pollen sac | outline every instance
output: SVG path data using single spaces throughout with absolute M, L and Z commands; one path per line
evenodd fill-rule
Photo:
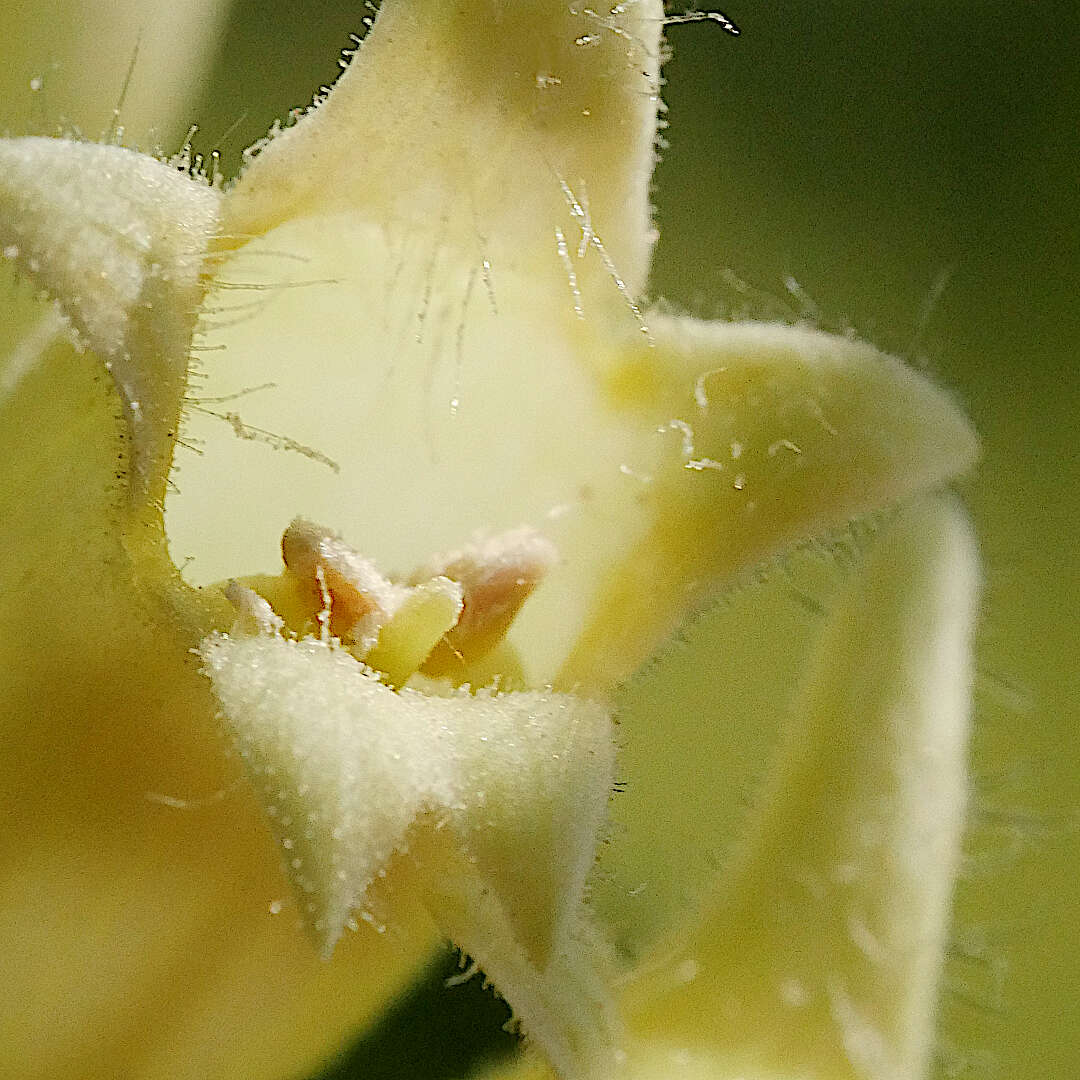
M 385 681 L 394 686 L 399 686 L 421 667 L 435 648 L 452 630 L 462 612 L 462 588 L 458 583 L 440 575 L 409 589 L 396 611 L 380 628 L 377 642 L 365 658 L 369 666 L 383 675 Z
M 476 541 L 452 553 L 437 556 L 403 583 L 393 581 L 332 531 L 298 517 L 287 527 L 281 542 L 286 571 L 283 582 L 270 582 L 264 592 L 295 633 L 312 632 L 316 626 L 340 641 L 356 659 L 361 659 L 392 685 L 400 686 L 418 669 L 433 675 L 456 674 L 459 684 L 471 674 L 469 664 L 490 654 L 503 640 L 519 610 L 556 560 L 555 546 L 533 530 L 525 527 Z
M 291 523 L 282 536 L 282 555 L 288 573 L 302 582 L 309 590 L 317 611 L 326 608 L 330 632 L 365 656 L 378 639 L 380 629 L 402 602 L 406 590 L 391 583 L 370 560 L 359 554 L 330 530 L 298 518 Z
M 442 575 L 460 583 L 463 590 L 463 607 L 460 618 L 446 637 L 446 645 L 467 662 L 485 656 L 503 639 L 520 609 L 557 560 L 557 553 L 553 544 L 531 528 L 525 527 L 474 542 L 457 551 L 436 557 L 412 577 L 414 582 L 430 576 Z

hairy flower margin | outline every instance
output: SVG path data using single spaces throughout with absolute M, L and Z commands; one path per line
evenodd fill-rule
M 55 298 L 82 345 L 113 375 L 109 390 L 50 337 L 5 404 L 8 428 L 50 432 L 37 456 L 17 453 L 7 532 L 12 583 L 4 598 L 8 728 L 45 716 L 52 734 L 110 717 L 141 745 L 192 738 L 194 775 L 219 709 L 274 825 L 303 919 L 327 950 L 355 911 L 398 928 L 399 959 L 367 982 L 367 1002 L 389 992 L 439 931 L 476 958 L 510 1003 L 537 1054 L 563 1077 L 736 1075 L 917 1077 L 925 1071 L 962 808 L 975 555 L 961 513 L 936 489 L 972 462 L 976 441 L 953 405 L 925 380 L 867 346 L 797 327 L 703 323 L 642 308 L 651 242 L 647 190 L 654 154 L 663 9 L 643 0 L 601 14 L 548 0 L 465 11 L 387 0 L 359 57 L 324 103 L 264 146 L 225 194 L 168 164 L 118 148 L 53 139 L 0 143 L 0 240 L 5 254 Z M 630 929 L 617 924 L 637 885 L 616 834 L 585 902 L 613 775 L 611 716 L 628 712 L 629 676 L 685 616 L 761 560 L 894 505 L 864 559 L 835 598 L 746 842 L 685 927 L 675 911 Z M 395 628 L 419 661 L 388 680 L 329 633 L 345 602 L 370 604 L 365 565 L 415 565 L 483 530 L 496 538 L 523 524 L 552 543 L 559 556 L 501 645 L 449 671 L 416 645 L 421 624 L 390 603 L 369 634 L 377 651 Z M 306 600 L 292 565 L 273 578 L 275 539 L 297 514 L 333 525 L 356 548 L 316 530 Z M 208 440 L 207 477 L 183 461 L 180 499 L 166 493 L 181 425 Z M 197 575 L 247 575 L 229 589 L 186 586 L 168 556 L 193 551 Z M 242 417 L 209 406 L 267 382 L 275 386 Z M 269 460 L 262 445 L 215 438 L 223 415 L 236 432 L 301 452 Z M 228 295 L 255 292 L 260 312 L 230 325 Z M 206 347 L 207 386 L 191 388 L 192 339 Z M 380 957 L 380 935 L 359 925 L 353 950 Z M 31 767 L 12 786 L 32 821 Z M 458 620 L 468 584 L 449 572 L 430 575 L 458 587 Z M 292 1066 L 268 1056 L 264 1076 Z

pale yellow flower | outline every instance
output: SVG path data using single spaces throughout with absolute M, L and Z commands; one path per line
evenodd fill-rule
M 933 491 L 972 463 L 976 441 L 953 403 L 921 377 L 866 345 L 797 326 L 705 323 L 642 307 L 652 239 L 647 195 L 656 135 L 663 9 L 644 0 L 601 13 L 548 0 L 467 8 L 387 0 L 359 57 L 325 103 L 269 142 L 225 194 L 164 164 L 117 148 L 38 139 L 0 143 L 0 241 L 8 257 L 55 296 L 83 342 L 112 373 L 114 390 L 61 346 L 41 358 L 6 405 L 7 428 L 46 434 L 31 455 L 5 445 L 16 483 L 5 500 L 9 587 L 4 592 L 8 724 L 35 757 L 10 799 L 32 823 L 45 814 L 59 733 L 91 738 L 107 717 L 125 759 L 117 773 L 86 768 L 61 790 L 68 814 L 98 813 L 115 785 L 152 851 L 173 837 L 202 835 L 206 819 L 144 805 L 148 791 L 229 790 L 212 723 L 219 706 L 275 828 L 303 922 L 327 952 L 347 925 L 357 932 L 321 974 L 289 920 L 266 915 L 268 843 L 247 819 L 234 846 L 191 859 L 217 886 L 191 882 L 189 930 L 162 931 L 107 984 L 122 995 L 139 961 L 172 957 L 175 1037 L 140 1061 L 123 1031 L 124 1000 L 99 1004 L 115 1040 L 86 1068 L 85 1011 L 70 1035 L 80 1073 L 279 1075 L 301 1066 L 392 990 L 441 933 L 476 959 L 513 1008 L 531 1045 L 563 1078 L 662 1075 L 917 1078 L 925 1068 L 962 812 L 974 552 L 960 513 Z M 893 517 L 833 606 L 768 790 L 720 892 L 697 913 L 665 905 L 662 883 L 635 927 L 632 841 L 615 834 L 589 904 L 585 898 L 613 776 L 614 718 L 629 713 L 636 684 L 617 689 L 683 619 L 762 561 L 876 511 L 915 501 Z M 462 557 L 442 560 L 416 579 L 435 592 L 407 594 L 375 569 L 407 570 L 482 533 L 496 537 L 523 526 L 553 545 L 558 559 L 495 652 L 443 663 L 415 646 L 435 607 L 451 629 L 470 598 Z M 276 983 L 308 1002 L 353 979 L 357 986 L 305 1030 L 285 1004 L 219 1047 L 207 1019 Z M 355 551 L 302 525 L 314 577 L 300 588 L 296 560 L 275 580 L 281 531 L 298 515 L 333 527 Z M 241 930 L 236 962 L 199 942 L 197 909 L 209 893 Z M 316 631 L 348 589 L 373 622 L 330 625 L 349 650 Z M 227 593 L 249 618 L 245 630 L 219 587 L 191 589 L 173 568 L 192 557 L 192 580 L 245 579 Z M 131 849 L 87 867 L 92 879 L 130 881 Z M 485 573 L 518 550 L 498 539 L 463 558 Z M 12 873 L 27 883 L 51 872 L 37 850 Z M 215 989 L 200 993 L 190 951 L 214 968 Z M 179 436 L 207 441 L 203 458 L 173 457 Z M 440 675 L 495 691 L 473 695 L 431 680 Z M 250 815 L 248 789 L 227 797 L 230 814 Z M 62 828 L 48 855 L 66 873 Z M 252 959 L 259 936 L 274 937 L 273 955 Z M 193 337 L 201 353 L 199 384 L 189 377 Z M 147 749 L 141 772 L 129 765 L 132 743 Z

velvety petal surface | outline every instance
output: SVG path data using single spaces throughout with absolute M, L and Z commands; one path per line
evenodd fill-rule
M 0 36 L 5 64 L 0 72 L 0 136 L 66 135 L 139 146 L 149 152 L 174 149 L 190 122 L 189 112 L 201 79 L 214 59 L 216 40 L 230 5 L 224 0 L 190 0 L 166 6 L 154 0 L 42 0 L 34 3 L 8 4 L 0 13 Z M 0 268 L 4 294 L 0 333 L 0 404 L 43 347 L 62 333 L 51 317 L 51 306 L 38 302 L 31 287 L 17 284 Z
M 588 258 L 576 276 L 589 299 L 597 288 L 635 300 L 644 287 L 652 241 L 647 190 L 653 166 L 663 13 L 660 0 L 632 0 L 610 9 L 582 7 L 562 0 L 498 0 L 477 4 L 446 4 L 436 0 L 385 0 L 353 62 L 323 103 L 291 128 L 272 138 L 247 168 L 227 203 L 225 231 L 239 244 L 288 220 L 343 211 L 396 229 L 429 231 L 436 246 L 453 246 L 484 272 L 526 274 L 567 287 L 558 235 L 576 250 L 584 225 Z
M 966 763 L 973 617 L 979 579 L 974 543 L 964 514 L 947 498 L 934 498 L 906 508 L 882 532 L 830 608 L 823 634 L 744 842 L 723 871 L 699 921 L 692 917 L 623 987 L 622 1008 L 628 1032 L 625 1063 L 608 1075 L 640 1080 L 676 1076 L 705 1080 L 915 1080 L 926 1075 L 933 1055 L 937 993 L 967 797 Z M 539 1061 L 523 1061 L 488 1075 L 527 1080 L 551 1075 Z
M 868 345 L 800 326 L 713 323 L 655 316 L 649 320 L 654 342 L 622 356 L 604 375 L 607 390 L 636 432 L 643 453 L 626 473 L 639 484 L 635 509 L 640 523 L 621 559 L 599 574 L 587 622 L 557 678 L 561 685 L 602 686 L 622 679 L 643 661 L 689 609 L 708 597 L 710 585 L 726 582 L 799 541 L 824 536 L 863 514 L 938 485 L 969 468 L 978 453 L 976 435 L 948 395 L 908 367 Z
M 162 499 L 186 385 L 191 336 L 205 286 L 205 257 L 218 225 L 220 194 L 210 186 L 151 157 L 116 146 L 41 138 L 0 139 L 0 252 L 56 301 L 77 339 L 94 350 L 111 375 L 120 395 L 132 445 L 127 465 L 133 499 L 143 502 Z
M 203 899 L 158 963 L 188 989 L 166 1013 L 176 1040 L 146 1049 L 127 1046 L 130 985 L 148 946 L 110 979 L 118 951 L 92 948 L 83 965 L 120 998 L 101 997 L 108 1047 L 87 1046 L 86 1013 L 74 1014 L 62 1056 L 111 1068 L 127 1054 L 143 1074 L 182 1075 L 169 1048 L 191 1042 L 192 1076 L 237 1064 L 231 1076 L 302 1066 L 385 996 L 435 938 L 424 904 L 447 936 L 478 959 L 517 1011 L 526 1033 L 564 1079 L 608 1075 L 621 1042 L 606 945 L 581 900 L 613 773 L 607 710 L 548 691 L 525 695 L 391 689 L 327 639 L 229 638 L 222 594 L 181 584 L 173 563 L 195 584 L 279 569 L 281 531 L 300 514 L 340 531 L 361 556 L 401 572 L 476 538 L 527 526 L 554 542 L 560 560 L 510 631 L 525 683 L 605 697 L 692 611 L 763 559 L 950 479 L 974 460 L 976 439 L 946 394 L 874 348 L 800 327 L 705 324 L 641 309 L 651 239 L 646 186 L 653 161 L 662 5 L 640 0 L 601 13 L 547 0 L 465 6 L 386 0 L 359 58 L 322 106 L 265 145 L 226 197 L 120 149 L 33 141 L 0 148 L 5 253 L 61 297 L 67 317 L 113 375 L 116 391 L 89 367 L 52 394 L 42 378 L 73 355 L 47 346 L 49 321 L 7 397 L 9 551 L 1 614 L 10 737 L 29 756 L 11 775 L 9 799 L 36 819 L 72 733 L 91 762 L 103 730 L 110 747 L 151 745 L 136 768 L 80 772 L 68 813 L 115 782 L 139 838 L 178 842 L 148 815 L 171 813 L 180 827 L 233 805 L 211 717 L 218 705 L 270 816 L 307 924 L 328 951 L 351 915 L 388 876 L 392 933 L 359 927 L 353 956 L 309 979 L 292 919 L 269 958 L 252 960 L 245 931 L 230 934 L 235 964 L 176 941 L 205 942 Z M 956 519 L 940 507 L 900 518 L 835 612 L 800 711 L 806 720 L 781 764 L 731 892 L 627 1010 L 634 1030 L 628 1067 L 643 1076 L 672 1061 L 710 1069 L 791 1067 L 892 1080 L 922 1065 L 957 822 L 971 560 Z M 260 988 L 288 982 L 287 1027 L 267 1008 L 227 1045 L 215 1041 L 206 1009 L 243 1000 L 245 969 Z M 927 749 L 943 783 L 933 881 L 916 857 L 918 775 Z M 237 926 L 235 873 L 278 882 L 243 817 L 243 856 L 228 858 L 216 833 L 206 880 L 220 882 Z M 814 979 L 801 1028 L 767 1023 L 776 978 Z M 743 1013 L 746 1036 L 691 1049 L 690 1031 L 718 1000 Z M 182 399 L 187 408 L 167 515 L 171 563 L 164 552 L 160 507 Z M 152 798 L 159 777 L 180 785 L 206 778 L 209 803 Z M 783 859 L 793 852 L 836 893 L 825 908 Z M 319 1011 L 314 1004 L 346 969 L 366 987 Z M 58 839 L 59 867 L 27 865 L 15 880 L 68 873 L 76 856 Z M 756 927 L 768 889 L 777 894 L 781 922 Z M 114 167 L 123 184 L 98 199 L 93 174 Z M 806 971 L 785 968 L 792 924 Z M 139 996 L 143 1027 L 164 1001 L 157 992 Z M 100 848 L 70 825 L 77 858 Z M 15 991 L 24 1003 L 50 991 L 32 980 Z M 36 1031 L 14 1027 L 32 1061 Z M 915 635 L 913 609 L 931 619 L 930 634 Z M 191 331 L 199 369 L 184 380 Z
M 644 313 L 637 304 L 651 242 L 643 182 L 652 166 L 661 11 L 652 3 L 629 3 L 610 16 L 548 0 L 463 9 L 430 4 L 385 3 L 358 55 L 325 102 L 263 148 L 224 202 L 224 228 L 239 249 L 225 265 L 202 324 L 206 358 L 187 427 L 206 452 L 201 460 L 182 454 L 167 520 L 174 558 L 195 582 L 277 568 L 279 532 L 296 513 L 329 524 L 384 567 L 402 571 L 471 536 L 528 524 L 554 539 L 563 561 L 527 608 L 513 634 L 530 680 L 600 690 L 629 674 L 709 588 L 783 547 L 964 470 L 975 456 L 975 439 L 952 403 L 922 378 L 866 346 L 800 328 L 714 325 Z M 245 513 L 213 482 L 223 469 L 244 493 Z M 577 173 L 595 193 L 589 209 L 561 181 Z M 487 258 L 484 237 L 513 251 L 510 259 Z M 625 246 L 617 251 L 595 242 L 601 224 Z
M 651 347 L 628 319 L 623 337 L 592 320 L 576 320 L 571 303 L 505 272 L 497 277 L 498 309 L 451 252 L 431 248 L 424 236 L 398 235 L 339 216 L 293 222 L 237 253 L 222 274 L 252 289 L 226 295 L 221 318 L 242 321 L 216 330 L 207 316 L 204 372 L 196 395 L 239 399 L 190 411 L 185 432 L 205 448 L 202 458 L 182 449 L 166 516 L 173 558 L 197 582 L 280 567 L 280 533 L 297 513 L 335 528 L 380 565 L 403 572 L 482 530 L 490 534 L 528 524 L 553 541 L 561 558 L 510 630 L 531 683 L 601 691 L 627 676 L 710 590 L 791 544 L 842 526 L 853 517 L 939 483 L 968 467 L 976 455 L 975 435 L 947 395 L 897 361 L 864 344 L 795 326 L 708 323 L 650 315 Z M 254 430 L 286 437 L 297 453 L 236 437 L 224 414 Z M 243 495 L 239 502 L 213 482 L 224 471 Z M 337 472 L 310 455 L 314 451 L 340 465 Z
M 58 345 L 26 380 L 0 426 L 0 456 L 7 463 L 0 495 L 5 528 L 0 595 L 0 738 L 4 746 L 0 794 L 7 809 L 0 835 L 0 934 L 6 957 L 0 1013 L 4 1060 L 19 1078 L 208 1077 L 275 1078 L 309 1068 L 375 1011 L 423 959 L 438 938 L 425 917 L 401 902 L 385 935 L 366 927 L 345 944 L 330 966 L 319 960 L 305 935 L 254 798 L 226 754 L 208 684 L 181 630 L 164 618 L 152 594 L 134 584 L 120 533 L 128 498 L 115 470 L 124 446 L 117 421 L 120 405 L 98 359 Z
M 979 578 L 973 540 L 966 519 L 949 500 L 935 499 L 905 509 L 875 543 L 865 563 L 832 610 L 748 838 L 688 942 L 640 978 L 628 994 L 633 1027 L 654 1044 L 639 1075 L 659 1075 L 684 1060 L 691 1075 L 909 1080 L 925 1076 L 931 1060 L 936 1000 L 966 805 L 972 633 Z
M 0 895 L 0 932 L 8 957 L 0 1024 L 7 1062 L 19 1077 L 271 1077 L 312 1067 L 397 991 L 439 939 L 426 915 L 404 899 L 391 933 L 364 929 L 335 965 L 320 965 L 304 937 L 262 825 L 217 728 L 214 702 L 190 648 L 229 611 L 222 596 L 186 589 L 165 554 L 159 510 L 182 396 L 190 333 L 202 292 L 203 258 L 215 221 L 217 193 L 157 160 L 114 147 L 51 139 L 1 140 L 0 229 L 5 255 L 58 298 L 64 317 L 50 316 L 15 378 L 7 378 L 0 437 L 3 567 L 0 588 L 0 735 L 5 749 L 0 792 L 8 809 L 0 842 L 6 883 Z M 92 352 L 50 340 L 73 329 Z
M 614 751 L 610 719 L 603 707 L 571 697 L 534 692 L 470 694 L 392 690 L 341 648 L 311 637 L 300 642 L 265 633 L 250 637 L 211 636 L 199 650 L 241 757 L 266 807 L 306 924 L 326 956 L 354 915 L 375 924 L 395 913 L 380 913 L 371 894 L 396 854 L 412 864 L 412 885 L 448 938 L 479 963 L 513 1009 L 525 1033 L 567 1077 L 585 1076 L 614 1057 L 616 1042 L 604 969 L 604 949 L 581 904 L 586 873 L 591 869 L 611 787 Z

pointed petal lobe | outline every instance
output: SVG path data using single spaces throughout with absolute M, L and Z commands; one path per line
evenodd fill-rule
M 972 629 L 978 578 L 976 554 L 967 521 L 949 501 L 933 499 L 906 509 L 877 541 L 865 564 L 833 610 L 796 714 L 745 848 L 688 944 L 640 979 L 629 1000 L 647 1060 L 669 1067 L 679 1059 L 711 1063 L 701 1075 L 804 1077 L 838 1080 L 914 1080 L 925 1075 L 932 1047 L 935 1005 L 966 803 Z
M 576 274 L 587 294 L 590 278 L 604 282 L 607 298 L 619 303 L 614 278 L 634 297 L 643 289 L 652 241 L 647 188 L 653 165 L 663 7 L 658 0 L 632 0 L 608 12 L 551 0 L 503 0 L 451 5 L 438 0 L 386 0 L 352 63 L 325 101 L 292 127 L 268 141 L 227 199 L 225 230 L 238 242 L 300 216 L 348 211 L 366 220 L 435 234 L 440 242 L 470 253 L 472 263 L 537 275 L 537 285 L 567 291 L 563 260 L 580 246 L 590 255 Z
M 0 140 L 0 252 L 53 296 L 85 344 L 105 362 L 117 386 L 132 437 L 131 488 L 136 498 L 161 500 L 185 390 L 191 337 L 204 288 L 204 259 L 216 227 L 219 193 L 156 159 L 115 146 L 42 138 Z
M 23 1080 L 110 1080 L 122 1074 L 152 1080 L 204 1080 L 242 1076 L 256 1080 L 311 1074 L 328 1052 L 378 1013 L 427 960 L 439 940 L 429 916 L 404 902 L 395 909 L 397 935 L 379 935 L 364 926 L 326 965 L 300 932 L 286 882 L 265 843 L 260 809 L 225 754 L 207 681 L 189 651 L 192 640 L 132 579 L 116 525 L 124 504 L 123 486 L 115 476 L 122 423 L 119 400 L 97 359 L 60 342 L 23 378 L 0 423 L 0 516 L 4 529 L 0 584 L 0 801 L 6 809 L 0 833 L 0 941 L 4 943 L 5 972 L 0 989 L 0 1074 L 12 1070 Z
M 643 456 L 630 470 L 640 478 L 639 523 L 628 549 L 599 580 L 590 617 L 557 682 L 562 686 L 602 687 L 627 676 L 709 591 L 796 542 L 819 537 L 859 516 L 944 482 L 971 466 L 978 443 L 965 418 L 948 396 L 915 371 L 866 344 L 804 328 L 765 324 L 726 324 L 654 317 L 650 322 L 656 346 L 624 354 L 608 373 L 610 394 L 652 436 L 651 459 Z
M 588 1075 L 594 1061 L 610 1061 L 616 1044 L 603 948 L 583 904 L 585 878 L 595 858 L 613 774 L 613 731 L 607 712 L 598 705 L 547 692 L 423 694 L 414 689 L 392 690 L 342 648 L 314 639 L 295 640 L 265 634 L 240 639 L 213 634 L 200 649 L 224 718 L 267 813 L 307 926 L 328 956 L 354 910 L 372 920 L 369 892 L 395 856 L 409 856 L 414 893 L 425 897 L 435 921 L 457 946 L 475 958 L 514 1010 L 525 1033 L 568 1078 Z

